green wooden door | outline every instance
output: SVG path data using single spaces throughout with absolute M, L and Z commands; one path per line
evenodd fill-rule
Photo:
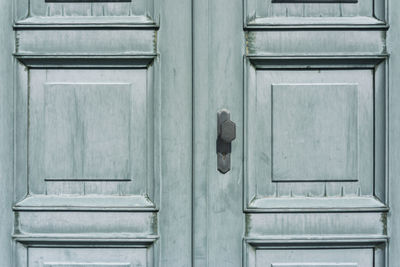
M 11 38 L 11 44 L 6 43 L 4 59 L 12 59 L 2 66 L 11 78 L 2 84 L 2 97 L 7 106 L 2 126 L 9 130 L 2 140 L 2 158 L 9 160 L 7 168 L 2 169 L 2 179 L 9 179 L 3 192 L 8 200 L 4 204 L 5 214 L 0 223 L 7 226 L 2 233 L 1 267 L 96 267 L 187 266 L 191 265 L 191 189 L 192 141 L 191 42 L 182 42 L 180 36 L 191 37 L 191 2 L 146 0 L 131 1 L 75 0 L 20 0 L 14 2 L 13 26 L 10 21 L 3 21 L 4 39 Z M 1 15 L 12 12 L 4 2 L 5 10 Z
M 400 6 L 396 0 L 78 0 L 0 0 L 0 257 L 0 267 L 190 267 L 396 267 L 400 261 L 399 156 L 400 115 L 398 82 L 400 37 L 400 23 L 396 12 Z M 224 109 L 230 111 L 230 118 L 236 125 L 236 139 L 232 142 L 229 172 L 218 172 L 217 149 L 218 128 L 217 113 Z
M 398 225 L 393 218 L 398 215 L 390 210 L 398 204 L 389 201 L 389 192 L 396 201 L 397 188 L 389 187 L 390 183 L 396 184 L 398 179 L 396 146 L 391 143 L 398 133 L 391 123 L 389 112 L 398 113 L 398 107 L 389 100 L 390 92 L 397 91 L 397 84 L 389 88 L 389 72 L 398 78 L 398 70 L 389 68 L 388 53 L 396 53 L 398 38 L 393 39 L 390 47 L 387 42 L 388 20 L 388 5 L 387 1 L 353 0 L 346 1 L 330 0 L 249 0 L 239 1 L 222 0 L 218 1 L 194 1 L 193 13 L 194 137 L 194 215 L 193 222 L 194 266 L 305 267 L 349 267 L 398 266 Z M 218 173 L 215 143 L 217 136 L 217 112 L 227 108 L 237 126 L 236 140 L 232 142 L 231 169 L 227 174 Z M 392 37 L 399 34 L 398 26 L 392 23 Z M 392 169 L 388 166 L 390 156 L 394 156 Z M 389 250 L 388 236 L 394 249 Z M 388 213 L 392 216 L 388 224 Z

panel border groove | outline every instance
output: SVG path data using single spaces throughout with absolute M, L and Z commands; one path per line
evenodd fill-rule
M 243 29 L 247 31 L 274 30 L 299 30 L 303 29 L 312 30 L 327 30 L 331 29 L 352 30 L 372 30 L 376 29 L 385 31 L 389 29 L 388 16 L 388 0 L 377 1 L 373 1 L 372 5 L 372 15 L 363 20 L 359 17 L 349 17 L 351 20 L 346 20 L 346 17 L 325 17 L 330 19 L 330 22 L 318 21 L 308 21 L 303 19 L 306 17 L 293 17 L 294 20 L 287 22 L 285 17 L 278 17 L 271 20 L 267 18 L 257 18 L 255 14 L 249 14 L 249 3 L 256 0 L 243 0 Z M 273 4 L 336 4 L 356 4 L 360 2 L 357 0 L 272 0 Z
M 244 184 L 244 196 L 243 211 L 246 213 L 260 213 L 295 212 L 299 213 L 304 212 L 363 212 L 367 211 L 374 212 L 384 212 L 388 211 L 387 200 L 387 175 L 386 171 L 387 167 L 385 161 L 387 157 L 387 123 L 385 119 L 381 120 L 376 120 L 376 118 L 387 118 L 387 112 L 388 83 L 387 78 L 388 60 L 388 55 L 384 54 L 377 54 L 375 55 L 353 55 L 339 56 L 333 55 L 289 56 L 260 56 L 252 55 L 244 56 L 244 99 L 245 103 L 244 112 L 244 125 L 243 129 L 244 141 L 244 170 L 243 174 Z M 374 101 L 382 101 L 382 105 L 378 108 L 374 102 L 374 178 L 374 195 L 367 199 L 363 206 L 353 205 L 341 207 L 334 206 L 330 207 L 299 207 L 293 208 L 281 207 L 269 208 L 261 206 L 254 206 L 252 203 L 256 196 L 253 189 L 249 188 L 248 182 L 250 178 L 248 175 L 248 145 L 246 128 L 248 128 L 248 108 L 247 104 L 248 100 L 247 92 L 250 85 L 249 76 L 255 79 L 256 71 L 261 70 L 280 70 L 282 69 L 286 70 L 333 69 L 370 69 L 374 70 Z M 376 87 L 380 87 L 380 93 L 384 92 L 383 98 L 376 100 Z M 378 132 L 375 131 L 376 127 L 381 127 L 382 131 Z M 379 161 L 376 158 L 378 152 L 381 157 Z
M 110 16 L 89 16 L 85 17 L 79 16 L 31 16 L 30 8 L 26 1 L 22 1 L 14 0 L 14 21 L 13 26 L 14 30 L 24 30 L 47 29 L 57 30 L 58 29 L 110 29 L 122 29 L 126 28 L 131 29 L 139 29 L 158 30 L 160 27 L 160 0 L 152 0 L 152 10 L 151 14 L 135 16 L 131 15 L 127 16 L 116 16 L 117 18 Z M 117 4 L 119 3 L 126 4 L 133 1 L 131 0 L 40 0 L 45 3 L 54 4 L 97 4 Z
M 16 59 L 15 66 L 16 74 L 15 79 L 16 81 L 15 88 L 22 87 L 24 91 L 29 87 L 30 69 L 131 69 L 145 69 L 146 73 L 147 87 L 155 86 L 154 91 L 155 103 L 159 100 L 159 88 L 153 81 L 155 75 L 154 64 L 158 64 L 157 58 L 157 54 L 143 55 L 128 55 L 124 56 L 116 55 L 81 55 L 77 54 L 67 55 L 41 55 L 39 54 L 29 55 L 18 53 L 13 53 Z M 154 173 L 155 177 L 150 177 L 151 181 L 146 181 L 146 194 L 132 204 L 139 204 L 131 207 L 126 206 L 122 201 L 120 206 L 102 206 L 96 207 L 83 204 L 76 206 L 76 201 L 66 201 L 67 207 L 57 206 L 51 206 L 44 204 L 48 201 L 40 201 L 40 196 L 29 195 L 26 174 L 21 168 L 26 168 L 26 165 L 21 158 L 17 165 L 23 164 L 16 172 L 16 180 L 15 184 L 19 189 L 16 193 L 15 199 L 17 200 L 13 207 L 13 211 L 112 211 L 159 212 L 158 204 L 159 180 L 158 174 Z M 22 131 L 26 122 L 22 120 L 14 126 L 17 132 Z M 22 153 L 21 149 L 25 149 L 22 144 L 16 146 L 15 152 L 17 156 Z M 158 127 L 156 124 L 152 138 L 157 143 Z M 154 164 L 158 164 L 159 153 L 154 150 Z M 156 104 L 155 104 L 154 111 L 158 117 L 160 107 Z M 17 101 L 17 95 L 13 101 Z M 15 107 L 17 108 L 17 102 L 15 102 Z M 145 204 L 140 207 L 140 203 Z M 158 123 L 154 120 L 153 123 Z
M 354 239 L 336 238 L 328 238 L 316 240 L 307 239 L 299 240 L 276 240 L 244 238 L 243 241 L 243 266 L 250 267 L 256 266 L 256 253 L 260 250 L 272 250 L 305 249 L 373 249 L 373 266 L 378 267 L 386 267 L 387 262 L 386 257 L 388 246 L 388 237 L 372 237 L 370 238 L 358 238 Z

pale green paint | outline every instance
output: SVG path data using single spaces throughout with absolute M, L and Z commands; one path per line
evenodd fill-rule
M 11 237 L 13 222 L 12 208 L 14 187 L 13 180 L 13 145 L 14 141 L 13 132 L 13 77 L 13 61 L 12 52 L 14 48 L 14 35 L 11 28 L 12 18 L 12 1 L 4 0 L 0 0 L 0 91 L 0 211 L 0 266 L 12 266 L 13 262 L 13 246 Z
M 388 50 L 391 55 L 389 63 L 390 63 L 389 76 L 389 96 L 388 100 L 389 112 L 388 124 L 389 122 L 389 136 L 388 145 L 389 143 L 388 160 L 389 198 L 389 205 L 391 209 L 388 218 L 388 233 L 390 237 L 389 258 L 389 266 L 396 266 L 400 261 L 400 195 L 398 191 L 400 188 L 400 110 L 399 106 L 400 96 L 399 83 L 400 85 L 400 78 L 399 74 L 400 70 L 400 17 L 398 13 L 400 9 L 400 2 L 395 0 L 389 0 L 390 9 L 389 16 L 389 20 L 391 24 L 388 35 Z
M 1 110 L 0 188 L 2 216 L 0 263 L 6 267 L 26 267 L 183 266 L 362 267 L 387 267 L 387 212 L 389 207 L 390 267 L 400 261 L 396 252 L 400 248 L 397 199 L 398 175 L 397 114 L 397 72 L 398 22 L 389 31 L 389 50 L 386 43 L 386 1 L 360 1 L 356 4 L 274 4 L 269 0 L 220 1 L 138 0 L 131 3 L 46 3 L 41 0 L 15 0 L 15 69 L 11 68 L 12 34 L 7 14 L 11 14 L 11 7 L 2 2 L 0 36 L 2 41 L 0 106 Z M 232 170 L 224 175 L 217 171 L 215 150 L 217 111 L 227 108 L 238 129 L 232 149 Z M 11 197 L 14 197 L 14 254 L 11 253 Z M 392 52 L 390 76 L 387 63 L 387 52 Z M 387 78 L 390 77 L 390 100 L 388 104 Z
M 369 247 L 364 249 L 352 249 L 348 250 L 342 249 L 334 249 L 328 250 L 320 249 L 308 250 L 304 249 L 288 250 L 284 250 L 262 251 L 258 252 L 255 261 L 256 266 L 287 267 L 362 267 L 374 267 L 373 258 L 373 250 Z
M 194 112 L 193 122 L 194 126 L 194 165 L 193 190 L 194 209 L 193 228 L 193 266 L 200 267 L 208 266 L 229 267 L 237 267 L 242 265 L 242 239 L 244 231 L 244 217 L 242 211 L 243 161 L 243 57 L 245 50 L 245 44 L 242 20 L 242 1 L 222 0 L 209 0 L 205 1 L 195 0 L 193 12 L 193 55 L 194 64 L 193 68 Z M 237 127 L 236 138 L 232 143 L 231 170 L 224 175 L 217 171 L 216 145 L 217 133 L 217 112 L 224 108 L 229 110 L 231 114 L 231 120 L 235 122 Z
M 192 5 L 191 1 L 172 0 L 168 1 L 160 1 L 160 10 L 161 14 L 160 29 L 157 37 L 158 50 L 160 55 L 157 59 L 159 64 L 156 68 L 156 86 L 160 86 L 161 90 L 158 101 L 154 104 L 161 107 L 161 125 L 155 129 L 161 132 L 161 138 L 155 146 L 161 155 L 160 168 L 155 170 L 161 179 L 160 214 L 158 221 L 160 240 L 158 251 L 159 261 L 155 266 L 164 266 L 185 267 L 191 265 L 192 257 L 192 168 L 192 109 L 193 105 L 192 90 L 192 43 L 191 38 L 192 32 L 191 17 Z
M 15 183 L 16 187 L 14 209 L 15 267 L 48 266 L 125 266 L 189 266 L 191 262 L 191 165 L 192 161 L 191 142 L 191 42 L 181 43 L 174 33 L 191 37 L 191 4 L 178 2 L 174 4 L 155 1 L 135 1 L 131 3 L 60 3 L 54 4 L 35 1 L 15 1 L 16 14 L 15 55 L 18 60 L 15 66 Z M 177 11 L 187 13 L 186 17 L 176 16 Z M 159 15 L 164 26 L 158 31 Z

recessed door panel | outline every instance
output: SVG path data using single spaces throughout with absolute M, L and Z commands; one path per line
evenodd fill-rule
M 376 176 L 374 166 L 375 148 L 374 133 L 382 130 L 374 127 L 375 107 L 381 104 L 375 102 L 374 72 L 369 69 L 331 70 L 327 69 L 309 70 L 267 70 L 259 69 L 254 72 L 255 77 L 249 73 L 249 85 L 246 92 L 247 106 L 245 119 L 247 127 L 245 131 L 247 152 L 247 171 L 246 176 L 251 206 L 264 205 L 269 200 L 282 200 L 282 206 L 287 206 L 291 198 L 301 198 L 293 201 L 293 205 L 298 207 L 304 201 L 304 206 L 318 204 L 322 209 L 324 200 L 331 201 L 331 208 L 345 207 L 351 203 L 356 205 L 357 197 L 368 202 L 365 198 L 374 195 L 376 184 L 385 183 L 384 176 Z M 347 204 L 343 201 L 345 197 L 356 198 Z M 313 197 L 319 199 L 315 204 L 311 201 Z
M 271 179 L 276 182 L 283 181 L 358 181 L 358 132 L 359 128 L 358 121 L 358 84 L 322 83 L 294 84 L 271 84 L 271 154 L 272 164 Z
M 86 248 L 28 248 L 28 254 L 29 262 L 26 267 L 128 267 L 151 266 L 147 253 L 148 248 Z
M 373 249 L 296 249 L 268 250 L 260 249 L 255 252 L 255 266 L 284 267 L 362 267 L 374 267 L 374 258 Z
M 384 27 L 385 23 L 385 1 L 375 1 L 369 0 L 365 1 L 349 0 L 269 0 L 265 1 L 253 0 L 245 0 L 245 26 L 249 28 L 260 28 L 281 27 L 295 28 L 334 27 L 351 27 L 355 28 L 364 27 Z
M 28 148 L 29 154 L 28 163 L 29 183 L 31 192 L 37 194 L 46 194 L 48 184 L 51 188 L 55 183 L 62 182 L 77 183 L 81 193 L 86 194 L 102 194 L 102 183 L 106 183 L 112 187 L 114 183 L 117 188 L 110 194 L 119 195 L 138 195 L 147 193 L 148 181 L 152 181 L 152 154 L 153 140 L 151 132 L 153 128 L 152 103 L 152 89 L 147 84 L 147 70 L 32 70 L 29 91 L 29 124 L 28 133 L 29 137 Z M 89 192 L 85 191 L 87 185 Z

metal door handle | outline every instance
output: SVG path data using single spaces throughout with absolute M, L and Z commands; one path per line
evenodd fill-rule
M 218 125 L 217 151 L 217 158 L 218 170 L 222 173 L 226 173 L 230 170 L 231 166 L 230 154 L 231 152 L 231 143 L 236 137 L 236 127 L 235 123 L 230 120 L 230 112 L 226 109 L 220 110 L 217 115 Z

